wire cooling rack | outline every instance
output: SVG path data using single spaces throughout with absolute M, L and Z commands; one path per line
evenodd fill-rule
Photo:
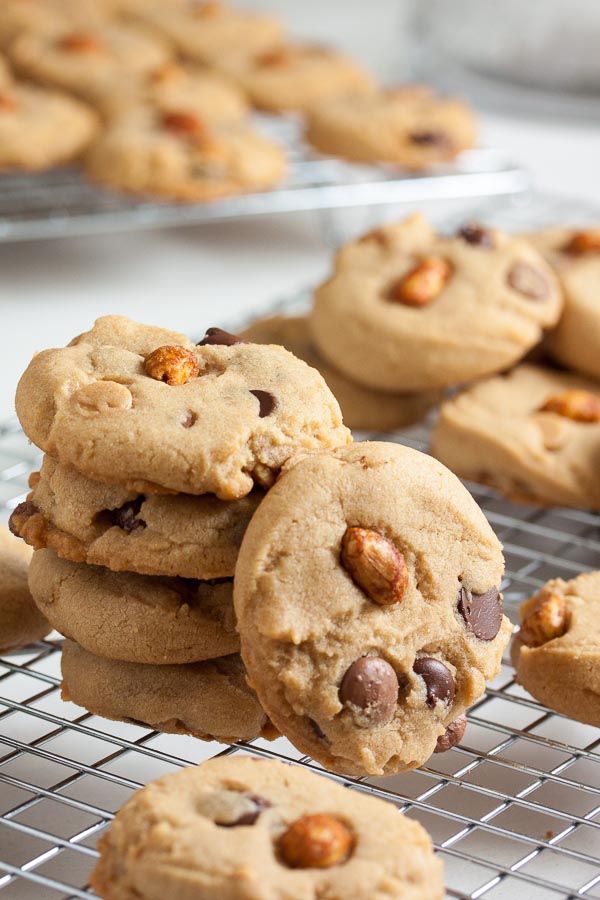
M 506 661 L 501 674 L 469 712 L 469 726 L 461 746 L 434 757 L 422 769 L 385 779 L 337 780 L 391 801 L 428 829 L 445 864 L 448 896 L 458 898 L 549 900 L 580 897 L 600 898 L 600 732 L 545 709 L 515 684 L 511 667 Z M 137 726 L 106 721 L 60 699 L 60 641 L 48 640 L 0 659 L 0 888 L 2 900 L 84 898 L 94 896 L 86 884 L 96 857 L 96 841 L 130 793 L 152 778 L 217 755 L 246 753 L 292 761 L 302 766 L 319 768 L 282 738 L 272 743 L 261 740 L 229 746 L 158 733 Z M 583 569 L 600 567 L 600 517 L 578 510 L 543 510 L 514 505 L 483 486 L 469 485 L 505 546 L 507 573 L 504 588 L 507 612 L 515 621 L 518 602 L 551 577 L 571 578 Z M 0 429 L 0 500 L 4 516 L 27 494 L 27 473 L 39 463 L 39 453 L 29 446 L 15 423 Z M 366 435 L 425 449 L 429 430 L 423 425 L 392 435 Z
M 302 143 L 299 124 L 295 119 L 257 116 L 257 126 L 287 148 L 291 171 L 285 183 L 275 190 L 229 198 L 203 204 L 183 204 L 140 199 L 96 186 L 87 180 L 75 169 L 58 169 L 42 174 L 32 175 L 19 173 L 0 176 L 0 241 L 12 241 L 194 224 L 265 214 L 408 202 L 423 202 L 433 199 L 454 199 L 513 195 L 526 191 L 529 186 L 529 177 L 498 150 L 482 148 L 464 153 L 452 165 L 437 168 L 428 173 L 401 173 L 390 167 L 369 167 L 316 156 Z

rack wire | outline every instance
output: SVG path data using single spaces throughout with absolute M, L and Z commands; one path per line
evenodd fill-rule
M 469 724 L 461 745 L 431 758 L 423 768 L 388 778 L 349 779 L 324 773 L 355 790 L 367 791 L 391 802 L 426 826 L 445 865 L 448 896 L 460 900 L 570 900 L 600 897 L 600 731 L 545 708 L 518 686 L 507 658 L 498 677 L 469 712 Z M 136 725 L 105 720 L 60 699 L 60 637 L 52 638 L 0 658 L 0 895 L 3 900 L 50 900 L 94 897 L 86 883 L 96 858 L 96 842 L 120 806 L 141 785 L 162 774 L 222 754 L 248 754 L 280 759 L 323 772 L 310 758 L 300 755 L 285 738 L 228 745 L 159 733 Z M 517 506 L 483 485 L 468 484 L 505 547 L 507 570 L 503 587 L 506 613 L 516 622 L 518 604 L 551 577 L 572 578 L 581 571 L 600 568 L 600 517 L 588 511 Z M 26 497 L 28 473 L 39 465 L 40 457 L 13 421 L 0 426 L 0 519 Z M 357 435 L 362 438 L 396 441 L 423 450 L 427 447 L 430 426 L 427 422 L 398 433 Z M 565 216 L 565 204 L 547 200 L 537 207 L 539 220 Z M 522 228 L 537 221 L 532 211 L 510 210 L 502 216 Z M 270 312 L 303 304 L 302 297 L 270 307 Z M 582 221 L 592 215 L 572 212 Z
M 0 176 L 0 241 L 13 241 L 198 224 L 265 214 L 408 202 L 425 202 L 432 199 L 455 199 L 515 195 L 529 188 L 529 177 L 498 150 L 483 148 L 464 153 L 453 163 L 425 173 L 400 172 L 392 167 L 359 165 L 314 155 L 302 142 L 299 123 L 293 117 L 283 118 L 256 115 L 258 128 L 285 146 L 290 164 L 290 173 L 284 184 L 275 190 L 243 195 L 202 204 L 186 204 L 143 199 L 99 187 L 88 181 L 76 169 L 62 168 L 39 174 L 12 173 Z

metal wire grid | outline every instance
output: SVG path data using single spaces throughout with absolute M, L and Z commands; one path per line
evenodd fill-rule
M 337 780 L 389 800 L 428 828 L 445 863 L 449 897 L 494 900 L 517 896 L 540 900 L 577 897 L 600 898 L 600 732 L 545 709 L 515 684 L 509 663 L 470 713 L 468 730 L 461 746 L 433 758 L 420 770 L 385 779 Z M 282 738 L 271 744 L 261 740 L 229 746 L 164 735 L 137 726 L 103 720 L 59 698 L 60 641 L 49 640 L 0 659 L 0 813 L 0 887 L 6 900 L 25 898 L 91 897 L 86 882 L 96 856 L 95 843 L 117 810 L 136 788 L 158 775 L 221 754 L 250 753 L 319 768 Z M 505 546 L 507 565 L 505 591 L 507 612 L 514 618 L 518 602 L 552 576 L 570 578 L 583 569 L 600 567 L 600 517 L 581 511 L 517 507 L 485 487 L 469 485 Z M 25 496 L 27 474 L 40 457 L 13 423 L 0 430 L 0 500 L 5 514 Z M 367 436 L 395 440 L 423 450 L 427 441 L 427 426 L 419 426 L 399 434 Z
M 529 177 L 497 150 L 480 148 L 463 154 L 455 163 L 426 174 L 401 173 L 389 167 L 370 167 L 314 156 L 302 142 L 298 120 L 256 115 L 258 127 L 285 146 L 290 162 L 290 173 L 285 183 L 275 190 L 229 198 L 205 204 L 185 204 L 140 199 L 96 186 L 89 182 L 75 169 L 62 168 L 36 175 L 17 173 L 0 176 L 0 241 L 11 241 L 202 223 L 262 214 L 405 202 L 422 202 L 439 198 L 447 199 L 509 195 L 527 191 Z

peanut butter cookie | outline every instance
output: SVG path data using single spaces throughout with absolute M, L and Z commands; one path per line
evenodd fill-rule
M 517 679 L 535 698 L 550 708 L 581 722 L 600 727 L 600 638 L 598 634 L 598 624 L 600 617 L 600 571 L 583 573 L 568 582 L 557 578 L 546 583 L 539 593 L 525 602 L 520 609 L 520 630 L 513 640 L 511 651 Z
M 211 327 L 197 346 L 179 333 L 136 323 L 119 315 L 100 318 L 92 330 L 75 338 L 67 348 L 42 351 L 34 357 L 17 387 L 16 408 L 27 437 L 47 452 L 90 478 L 138 492 L 216 493 L 220 499 L 231 500 L 246 496 L 256 484 L 268 488 L 287 459 L 294 453 L 348 443 L 352 438 L 342 422 L 339 406 L 319 373 L 281 347 L 243 343 L 239 337 Z
M 526 240 L 469 224 L 453 236 L 438 235 L 422 215 L 414 215 L 400 223 L 383 226 L 342 248 L 336 257 L 332 276 L 316 290 L 311 322 L 312 336 L 322 357 L 345 374 L 374 389 L 397 392 L 427 390 L 457 384 L 504 369 L 514 364 L 542 339 L 543 331 L 557 323 L 564 302 L 557 278 L 541 255 Z
M 5 527 L 0 526 L 0 653 L 5 653 L 43 638 L 51 631 L 51 627 L 33 602 L 27 583 L 27 575 L 32 552 L 12 536 Z
M 496 676 L 512 627 L 503 613 L 499 589 L 504 567 L 501 545 L 471 495 L 445 467 L 425 454 L 396 444 L 364 442 L 337 451 L 310 455 L 291 465 L 265 497 L 245 535 L 236 568 L 234 598 L 242 651 L 250 682 L 274 725 L 305 753 L 335 772 L 358 775 L 390 774 L 421 765 L 434 751 L 439 739 L 484 691 L 486 681 Z
M 61 559 L 51 550 L 43 549 L 34 552 L 29 573 L 29 587 L 36 604 L 54 628 L 95 655 L 126 662 L 162 665 L 197 662 L 237 652 L 239 645 L 233 609 L 231 579 L 211 581 L 153 577 L 122 572 L 117 573 L 101 567 L 75 563 Z
M 254 694 L 246 683 L 244 667 L 238 654 L 209 661 L 180 665 L 151 665 L 118 661 L 95 656 L 67 639 L 62 650 L 62 699 L 76 703 L 96 716 L 123 721 L 132 721 L 165 733 L 189 734 L 200 739 L 226 741 L 250 740 L 262 735 L 273 737 L 274 733 Z
M 359 791 L 351 791 L 331 780 L 296 766 L 238 755 L 214 759 L 159 779 L 135 794 L 123 807 L 100 842 L 100 858 L 91 879 L 92 886 L 104 900 L 165 900 L 247 898 L 278 900 L 310 900 L 342 898 L 346 900 L 441 900 L 444 892 L 442 862 L 433 854 L 430 838 L 419 823 L 399 813 L 393 805 Z
M 600 384 L 555 370 L 524 364 L 508 374 L 481 381 L 443 404 L 439 420 L 432 437 L 432 453 L 461 477 L 491 485 L 513 499 L 528 503 L 600 509 L 600 483 L 598 479 L 598 462 L 600 458 Z

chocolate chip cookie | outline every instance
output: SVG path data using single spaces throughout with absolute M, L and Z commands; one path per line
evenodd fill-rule
M 64 94 L 9 79 L 0 73 L 0 170 L 18 169 L 32 171 L 45 170 L 72 160 L 80 155 L 90 143 L 98 128 L 97 118 L 93 110 L 76 100 Z
M 463 151 L 475 146 L 477 138 L 477 125 L 471 109 L 460 100 L 438 96 L 424 85 L 409 85 L 394 89 L 384 89 L 361 96 L 345 96 L 309 110 L 305 135 L 308 142 L 322 153 L 368 163 L 392 163 L 409 169 L 420 170 L 451 160 Z
M 275 17 L 236 9 L 217 1 L 199 2 L 195 0 L 184 0 L 174 3 L 167 3 L 162 0 L 151 0 L 140 5 L 135 12 L 138 17 L 164 34 L 175 46 L 179 52 L 193 60 L 209 65 L 217 63 L 227 53 L 238 51 L 245 53 L 267 49 L 281 40 L 282 26 Z
M 564 311 L 555 329 L 549 334 L 545 346 L 556 360 L 570 368 L 600 380 L 600 305 L 597 300 L 600 290 L 600 228 L 577 229 L 553 228 L 530 235 L 529 239 L 543 254 L 556 271 L 562 285 L 565 297 Z
M 523 364 L 508 374 L 485 380 L 471 387 L 442 405 L 439 421 L 432 435 L 432 453 L 461 477 L 495 487 L 513 499 L 530 503 L 600 509 L 600 485 L 597 474 L 600 455 L 600 387 L 597 383 L 553 369 Z
M 184 665 L 147 665 L 107 659 L 92 654 L 67 639 L 62 650 L 62 699 L 76 703 L 95 715 L 115 720 L 132 721 L 165 733 L 189 734 L 204 740 L 232 741 L 253 739 L 261 735 L 273 737 L 274 733 L 254 694 L 246 684 L 245 671 L 239 655 L 235 654 L 214 660 Z
M 517 679 L 535 698 L 550 708 L 581 722 L 600 727 L 600 638 L 598 634 L 598 623 L 600 619 L 600 571 L 584 573 L 567 582 L 557 578 L 546 583 L 539 593 L 525 602 L 520 608 L 520 630 L 513 640 L 511 651 Z
M 396 444 L 364 442 L 329 453 L 312 454 L 286 470 L 264 500 L 246 531 L 236 569 L 234 595 L 242 652 L 251 683 L 271 720 L 299 749 L 333 771 L 357 775 L 391 774 L 418 766 L 429 757 L 447 728 L 483 693 L 486 680 L 496 676 L 512 627 L 503 613 L 499 589 L 504 567 L 501 546 L 473 498 L 444 466 L 424 454 Z
M 336 256 L 333 275 L 317 289 L 311 323 L 313 337 L 321 356 L 345 374 L 374 389 L 393 391 L 416 391 L 449 386 L 501 370 L 515 363 L 540 341 L 544 330 L 557 323 L 564 302 L 555 274 L 542 257 L 527 241 L 474 225 L 464 226 L 455 236 L 439 236 L 421 215 L 414 215 L 400 223 L 383 226 L 342 248 Z
M 307 316 L 273 316 L 253 323 L 241 333 L 242 338 L 259 343 L 280 344 L 321 373 L 340 405 L 345 424 L 353 430 L 387 432 L 413 424 L 422 419 L 439 399 L 439 394 L 433 391 L 408 394 L 385 393 L 368 389 L 343 375 L 322 359 L 312 341 Z
M 60 558 L 51 550 L 43 549 L 34 552 L 29 573 L 29 587 L 36 604 L 54 628 L 95 655 L 126 662 L 162 665 L 197 662 L 237 652 L 239 645 L 233 609 L 231 579 L 211 581 L 153 577 L 124 572 L 116 573 L 101 567 L 74 563 Z
M 51 627 L 33 602 L 27 583 L 27 575 L 32 552 L 10 534 L 6 528 L 0 526 L 0 653 L 5 653 L 43 638 L 51 631 Z
M 374 78 L 355 61 L 334 50 L 314 45 L 284 44 L 255 54 L 241 53 L 226 55 L 218 60 L 218 67 L 237 82 L 246 93 L 253 105 L 268 112 L 306 111 L 344 96 L 371 93 L 375 88 Z
M 17 388 L 16 407 L 26 435 L 45 451 L 94 480 L 121 485 L 138 492 L 214 493 L 223 500 L 237 499 L 251 492 L 255 484 L 270 487 L 284 462 L 297 452 L 345 444 L 352 439 L 343 425 L 339 407 L 320 374 L 282 348 L 241 342 L 240 338 L 213 327 L 197 346 L 179 333 L 139 324 L 117 315 L 100 318 L 92 330 L 74 339 L 67 348 L 43 351 L 34 357 Z
M 399 813 L 393 805 L 359 791 L 351 791 L 331 780 L 296 766 L 239 755 L 214 759 L 159 779 L 139 791 L 125 804 L 99 843 L 100 857 L 90 883 L 104 900 L 164 900 L 244 898 L 294 900 L 388 898 L 392 900 L 441 900 L 444 892 L 442 862 L 433 854 L 430 838 L 419 823 Z
M 137 108 L 124 117 L 117 117 L 94 144 L 87 156 L 85 166 L 87 174 L 95 181 L 124 191 L 188 202 L 204 202 L 232 195 L 269 189 L 281 182 L 286 173 L 287 165 L 284 150 L 276 143 L 245 124 L 204 121 L 187 107 L 163 111 L 151 105 Z
M 18 72 L 41 83 L 66 90 L 93 104 L 102 104 L 103 99 L 120 91 L 122 84 L 164 65 L 171 57 L 171 50 L 162 39 L 141 29 L 115 22 L 93 23 L 73 29 L 71 25 L 58 28 L 40 29 L 22 34 L 8 49 L 9 56 Z
M 11 529 L 37 550 L 48 546 L 64 559 L 107 567 L 115 571 L 128 571 L 149 575 L 163 575 L 205 580 L 233 576 L 238 552 L 244 532 L 263 495 L 259 487 L 240 500 L 225 502 L 211 495 L 161 494 L 146 495 L 117 486 L 106 485 L 87 478 L 71 468 L 45 457 L 40 473 L 35 473 L 31 480 L 33 490 L 28 499 L 14 510 L 10 518 Z

